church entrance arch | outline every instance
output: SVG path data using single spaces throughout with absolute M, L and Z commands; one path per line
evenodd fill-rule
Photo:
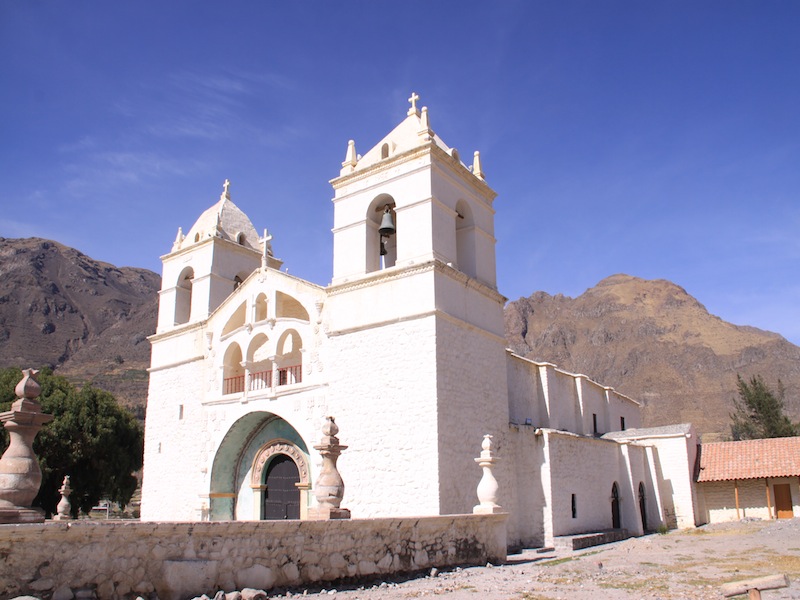
M 265 488 L 263 492 L 262 509 L 262 519 L 267 520 L 300 519 L 300 491 L 296 486 L 300 482 L 299 473 L 296 465 L 292 459 L 286 455 L 278 455 L 271 462 L 265 474 Z
M 611 501 L 612 523 L 612 528 L 617 529 L 621 528 L 620 507 L 620 501 L 618 485 L 614 481 L 612 488 Z
M 286 439 L 275 439 L 260 448 L 256 454 L 251 471 L 251 486 L 258 496 L 259 518 L 267 520 L 284 519 L 299 519 L 301 515 L 301 498 L 310 488 L 308 462 L 299 448 Z
M 296 429 L 288 422 L 276 414 L 264 411 L 254 411 L 241 417 L 231 425 L 216 451 L 211 470 L 208 497 L 208 519 L 213 520 L 258 520 L 264 518 L 264 497 L 272 482 L 273 487 L 281 485 L 280 481 L 288 481 L 286 477 L 291 465 L 286 464 L 274 474 L 281 477 L 273 482 L 266 477 L 271 474 L 270 468 L 275 458 L 282 457 L 280 463 L 290 460 L 297 472 L 297 480 L 291 479 L 294 508 L 283 510 L 286 515 L 300 514 L 293 518 L 304 518 L 309 501 L 311 482 L 308 447 Z

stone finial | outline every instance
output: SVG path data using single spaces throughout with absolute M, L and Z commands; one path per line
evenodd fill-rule
M 9 434 L 9 444 L 0 460 L 0 523 L 44 522 L 44 514 L 42 510 L 31 508 L 31 504 L 38 492 L 41 484 L 42 475 L 37 458 L 33 451 L 32 445 L 35 437 L 43 425 L 53 419 L 52 415 L 42 413 L 38 399 L 41 389 L 36 379 L 38 371 L 31 369 L 25 369 L 21 380 L 14 390 L 18 398 L 12 405 L 10 411 L 0 413 L 0 420 Z
M 502 508 L 497 503 L 497 498 L 499 486 L 492 472 L 492 467 L 500 459 L 494 455 L 492 448 L 492 435 L 486 434 L 482 443 L 482 449 L 480 457 L 474 459 L 483 470 L 483 474 L 477 488 L 477 494 L 480 504 L 473 507 L 473 513 L 478 514 L 491 514 L 504 512 Z
M 345 488 L 344 483 L 337 469 L 336 463 L 340 454 L 348 446 L 341 445 L 336 435 L 339 429 L 333 416 L 328 416 L 322 428 L 322 437 L 319 444 L 313 447 L 319 452 L 323 459 L 323 465 L 319 476 L 316 482 L 314 494 L 319 506 L 309 509 L 309 519 L 321 520 L 332 519 L 350 519 L 350 510 L 340 508 Z
M 356 152 L 355 144 L 355 140 L 349 140 L 348 143 L 345 160 L 342 164 L 342 168 L 341 173 L 343 175 L 354 171 L 358 161 L 358 156 Z
M 480 156 L 480 152 L 475 150 L 472 169 L 472 173 L 481 180 L 485 180 L 484 174 L 482 170 Z
M 418 133 L 423 142 L 429 141 L 434 138 L 434 133 L 430 127 L 430 123 L 428 111 L 428 108 L 424 106 L 422 108 L 420 120 L 420 129 Z
M 53 518 L 53 520 L 71 520 L 71 504 L 69 500 L 69 497 L 72 491 L 70 484 L 70 476 L 66 475 L 64 478 L 61 488 L 58 490 L 62 497 L 57 506 L 57 513 Z
M 181 249 L 182 245 L 182 241 L 184 240 L 184 235 L 180 226 L 177 231 L 176 237 L 173 244 L 172 249 L 173 252 Z
M 407 113 L 408 117 L 415 114 L 418 114 L 418 110 L 416 106 L 416 102 L 420 99 L 419 95 L 414 92 L 413 91 L 408 99 L 411 105 Z

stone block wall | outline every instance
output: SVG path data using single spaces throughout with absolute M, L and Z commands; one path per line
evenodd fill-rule
M 384 577 L 396 574 L 459 565 L 502 563 L 506 557 L 506 514 L 332 521 L 190 522 L 88 522 L 0 525 L 0 599 L 24 595 L 69 598 L 81 589 L 95 589 L 99 599 L 145 597 L 155 592 L 161 600 L 176 600 L 248 587 L 267 590 L 274 587 L 320 584 L 346 578 Z

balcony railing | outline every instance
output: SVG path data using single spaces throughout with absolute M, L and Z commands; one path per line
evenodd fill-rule
M 281 386 L 302 383 L 302 365 L 277 368 L 277 378 L 276 382 L 277 386 Z M 257 391 L 271 388 L 273 383 L 272 372 L 271 370 L 250 373 L 249 391 Z M 223 394 L 243 393 L 245 389 L 245 375 L 223 378 Z
M 251 373 L 250 378 L 250 383 L 249 390 L 254 391 L 271 388 L 272 386 L 272 370 L 268 370 L 254 373 Z
M 302 370 L 301 365 L 297 365 L 278 369 L 278 381 L 277 383 L 279 386 L 292 384 L 301 383 L 302 379 Z
M 227 378 L 224 378 L 223 383 L 223 394 L 243 393 L 245 386 L 245 375 L 241 375 Z

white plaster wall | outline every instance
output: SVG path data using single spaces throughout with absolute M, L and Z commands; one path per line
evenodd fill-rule
M 766 484 L 763 479 L 738 481 L 739 497 L 739 518 L 754 518 L 765 519 L 774 518 L 775 512 L 775 505 L 774 484 L 789 484 L 792 497 L 794 517 L 800 516 L 800 488 L 798 484 L 798 478 L 769 478 L 771 512 L 767 507 Z M 706 509 L 706 522 L 713 523 L 737 520 L 735 486 L 733 481 L 723 481 L 719 482 L 704 482 L 697 484 Z
M 339 461 L 339 469 L 347 488 L 342 506 L 350 509 L 355 517 L 383 515 L 430 515 L 439 513 L 437 396 L 436 391 L 436 324 L 433 315 L 330 337 L 330 360 L 325 370 L 330 380 L 328 410 L 336 419 L 340 429 L 340 441 L 349 446 Z
M 618 431 L 622 429 L 620 418 L 624 416 L 625 422 L 625 429 L 637 428 L 641 427 L 641 407 L 639 403 L 621 394 L 610 388 L 603 388 L 607 394 L 608 400 L 607 404 L 608 420 L 608 427 L 607 431 Z
M 198 510 L 198 497 L 204 492 L 205 464 L 202 451 L 207 437 L 207 422 L 202 406 L 204 370 L 202 361 L 197 361 L 166 370 L 158 370 L 150 373 L 149 394 L 146 416 L 144 466 L 141 513 L 142 520 L 196 520 L 202 518 Z
M 578 432 L 582 430 L 580 419 L 580 410 L 574 376 L 549 366 L 546 369 L 547 385 L 547 393 L 549 397 L 549 427 L 574 432 Z
M 611 495 L 613 482 L 617 482 L 620 495 L 621 527 L 636 532 L 640 522 L 637 499 L 632 493 L 632 479 L 629 470 L 629 462 L 624 455 L 625 447 L 611 441 L 561 433 L 546 429 L 542 434 L 546 436 L 547 452 L 547 469 L 543 469 L 542 476 L 550 479 L 543 482 L 548 510 L 552 523 L 552 532 L 546 531 L 545 544 L 552 545 L 552 536 L 556 536 L 598 531 L 612 527 Z M 571 517 L 571 495 L 576 494 L 576 518 Z
M 545 546 L 545 519 L 546 497 L 543 486 L 542 468 L 545 461 L 545 437 L 535 434 L 536 428 L 529 426 L 510 426 L 500 461 L 495 469 L 502 477 L 505 487 L 501 489 L 502 499 L 502 507 L 509 513 L 508 530 L 508 539 L 509 547 L 534 548 Z
M 478 503 L 476 489 L 482 473 L 474 459 L 480 454 L 484 434 L 493 434 L 498 457 L 506 453 L 505 439 L 508 429 L 508 398 L 504 345 L 503 340 L 476 330 L 461 322 L 441 317 L 437 320 L 436 337 L 436 361 L 439 365 L 437 387 L 438 411 L 439 490 L 441 513 L 448 514 L 468 512 Z M 502 490 L 508 489 L 508 481 L 504 475 L 499 482 Z M 501 492 L 500 505 L 505 499 L 505 493 Z M 504 460 L 512 460 L 512 456 L 506 456 Z
M 685 528 L 693 527 L 700 522 L 699 515 L 695 515 L 697 503 L 695 487 L 693 481 L 697 439 L 693 431 L 689 437 L 682 435 L 667 437 L 655 437 L 638 440 L 636 444 L 651 445 L 657 449 L 660 472 L 660 496 L 666 499 L 664 519 L 669 527 Z
M 549 423 L 543 397 L 542 383 L 539 374 L 539 368 L 535 363 L 514 354 L 509 350 L 506 354 L 509 400 L 509 418 L 511 422 L 524 425 L 529 418 L 533 427 L 546 427 Z

